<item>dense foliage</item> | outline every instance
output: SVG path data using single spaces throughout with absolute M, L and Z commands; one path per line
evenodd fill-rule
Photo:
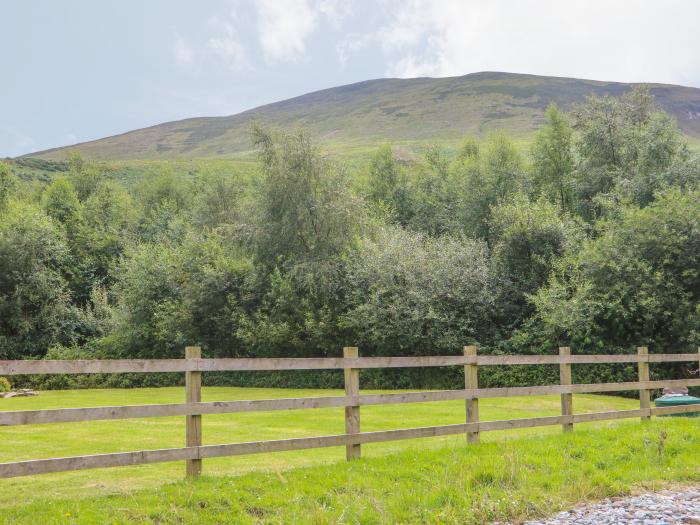
M 85 357 L 179 357 L 185 345 L 201 344 L 207 356 L 293 356 L 338 355 L 342 346 L 359 345 L 363 355 L 457 354 L 465 344 L 478 343 L 482 352 L 551 352 L 564 342 L 578 351 L 630 352 L 638 344 L 666 351 L 692 350 L 700 341 L 700 163 L 690 152 L 672 118 L 656 108 L 648 91 L 639 89 L 617 98 L 592 96 L 568 115 L 552 105 L 529 151 L 524 152 L 504 134 L 493 134 L 480 141 L 468 137 L 456 153 L 430 146 L 421 160 L 399 161 L 388 143 L 379 147 L 363 166 L 348 168 L 324 156 L 303 132 L 287 134 L 254 127 L 252 140 L 259 152 L 258 172 L 252 177 L 193 169 L 185 174 L 166 164 L 153 164 L 139 180 L 121 181 L 116 167 L 86 161 L 74 153 L 47 182 L 18 179 L 12 163 L 0 163 L 0 358 Z M 454 384 L 460 374 L 413 371 L 363 373 L 368 384 L 394 386 Z M 338 374 L 215 376 L 213 380 L 269 384 L 339 384 Z M 532 369 L 484 374 L 485 383 L 541 382 L 551 378 L 554 369 Z M 630 366 L 589 372 L 629 378 Z

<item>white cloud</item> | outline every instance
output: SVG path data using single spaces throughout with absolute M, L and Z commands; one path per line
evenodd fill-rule
M 249 55 L 250 49 L 251 28 L 258 40 L 265 58 L 269 61 L 293 61 L 305 54 L 307 40 L 319 26 L 320 22 L 327 22 L 334 30 L 339 31 L 343 22 L 351 11 L 351 5 L 341 0 L 250 0 L 244 4 L 251 8 L 257 17 L 257 23 L 252 26 L 246 16 L 239 13 L 247 12 L 240 3 L 235 3 L 227 14 L 210 17 L 209 21 L 214 33 L 207 41 L 204 49 L 200 51 L 193 50 L 183 38 L 177 37 L 174 47 L 174 53 L 179 63 L 190 64 L 196 55 L 214 55 L 226 61 L 233 70 L 249 69 L 252 65 Z
M 534 0 L 526 2 L 511 0 L 468 1 L 462 0 L 422 0 L 394 1 L 387 10 L 393 17 L 378 31 L 387 62 L 386 73 L 391 76 L 407 77 L 423 75 L 450 76 L 485 70 L 493 70 L 627 81 L 652 81 L 684 83 L 694 80 L 700 63 L 698 52 L 697 21 L 700 17 L 700 2 L 689 0 L 662 2 L 650 0 L 590 0 L 586 1 Z
M 184 66 L 188 66 L 192 64 L 194 59 L 194 51 L 187 41 L 182 38 L 179 34 L 176 34 L 175 40 L 173 44 L 173 55 L 177 63 Z
M 340 0 L 317 0 L 315 8 L 316 12 L 325 16 L 333 28 L 339 29 L 342 23 L 347 16 L 351 14 L 351 2 Z
M 313 31 L 319 11 L 311 7 L 306 0 L 258 0 L 258 26 L 260 43 L 267 58 L 274 60 L 293 60 L 305 52 L 305 40 Z
M 336 52 L 341 68 L 344 68 L 351 56 L 359 51 L 368 47 L 376 42 L 376 37 L 373 33 L 366 35 L 351 35 L 339 41 L 336 45 Z
M 240 70 L 245 68 L 248 64 L 246 49 L 242 43 L 236 28 L 237 21 L 235 13 L 231 13 L 229 17 L 212 17 L 209 22 L 217 29 L 217 35 L 209 38 L 207 42 L 207 49 L 215 55 L 222 59 L 234 70 Z

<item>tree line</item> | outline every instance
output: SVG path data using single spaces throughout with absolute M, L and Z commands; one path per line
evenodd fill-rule
M 208 357 L 337 356 L 343 346 L 358 345 L 363 355 L 447 355 L 461 352 L 462 345 L 479 344 L 481 353 L 551 353 L 560 343 L 586 352 L 629 352 L 640 343 L 667 352 L 695 349 L 700 341 L 700 160 L 691 153 L 674 120 L 656 107 L 648 90 L 636 89 L 617 98 L 593 96 L 567 114 L 552 105 L 527 152 L 501 132 L 479 140 L 467 137 L 456 153 L 432 145 L 420 160 L 398 160 L 389 144 L 381 145 L 362 166 L 349 168 L 327 157 L 305 132 L 281 132 L 254 125 L 251 136 L 260 162 L 256 177 L 200 173 L 186 177 L 161 164 L 139 182 L 126 185 L 107 175 L 108 167 L 71 154 L 66 170 L 45 183 L 19 179 L 11 162 L 0 163 L 0 359 L 71 358 L 180 358 L 186 345 L 200 344 Z M 461 380 L 459 370 L 372 370 L 362 374 L 366 385 L 400 387 L 453 386 Z M 337 373 L 213 374 L 208 381 L 277 386 L 338 386 L 343 380 Z M 44 377 L 42 386 L 162 384 L 179 378 L 165 376 Z M 483 384 L 531 384 L 554 379 L 552 367 L 526 367 L 484 371 Z M 612 380 L 634 377 L 634 366 L 581 367 L 579 379 Z

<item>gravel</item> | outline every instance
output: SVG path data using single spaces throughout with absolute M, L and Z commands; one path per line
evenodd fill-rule
M 586 504 L 558 514 L 545 520 L 529 521 L 526 525 L 603 525 L 607 524 L 644 525 L 700 525 L 700 485 L 679 490 L 670 490 L 654 493 L 648 493 L 630 497 L 609 499 L 593 504 Z

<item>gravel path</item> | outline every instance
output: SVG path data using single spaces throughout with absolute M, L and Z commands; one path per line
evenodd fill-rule
M 604 525 L 608 524 L 643 525 L 700 525 L 700 485 L 684 489 L 663 491 L 656 493 L 648 493 L 630 497 L 610 499 L 598 503 L 582 505 L 569 511 L 562 512 L 547 520 L 527 522 L 527 525 Z

